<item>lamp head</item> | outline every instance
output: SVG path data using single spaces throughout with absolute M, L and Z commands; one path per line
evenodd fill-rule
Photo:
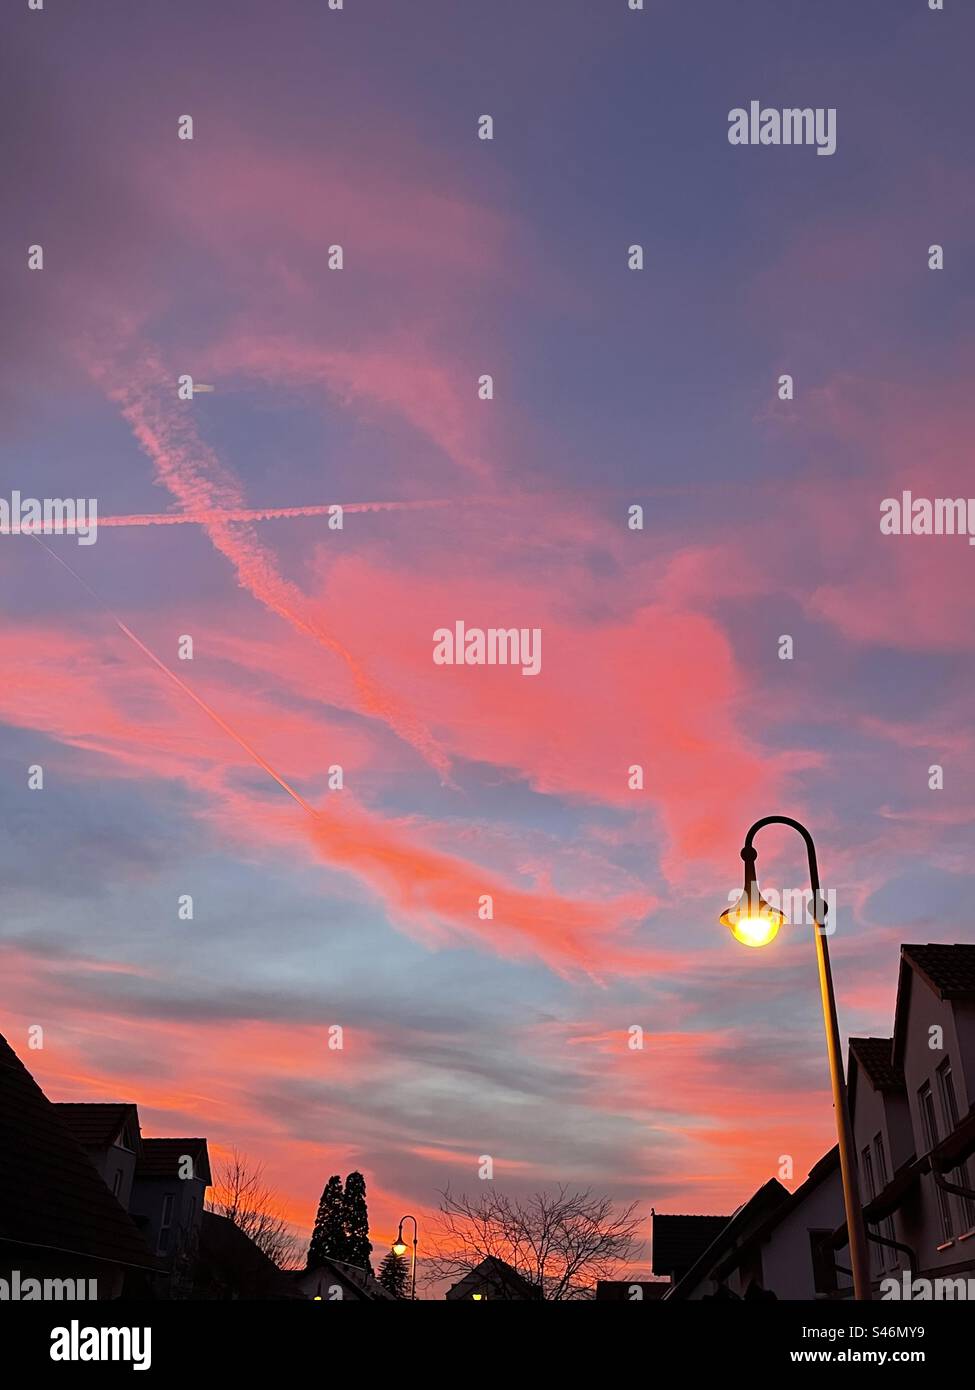
M 751 892 L 744 891 L 735 904 L 720 914 L 719 922 L 729 928 L 736 939 L 743 944 L 752 947 L 758 947 L 771 943 L 785 919 L 784 914 L 769 905 L 754 884 Z
M 407 1247 L 400 1235 L 392 1246 L 392 1252 L 396 1255 L 401 1257 L 405 1254 Z
M 758 947 L 771 943 L 785 919 L 784 914 L 771 906 L 761 895 L 755 875 L 756 850 L 749 847 L 740 852 L 745 865 L 745 877 L 744 888 L 736 903 L 720 914 L 719 922 L 729 928 L 738 942 L 751 947 Z

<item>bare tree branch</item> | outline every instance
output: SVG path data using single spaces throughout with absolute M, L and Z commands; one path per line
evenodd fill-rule
M 230 1220 L 242 1231 L 278 1266 L 284 1268 L 296 1263 L 300 1253 L 300 1241 L 280 1211 L 277 1196 L 264 1180 L 264 1165 L 253 1163 L 235 1147 L 216 1175 L 207 1209 Z
M 552 1192 L 538 1192 L 523 1200 L 511 1198 L 491 1186 L 474 1198 L 443 1191 L 438 1217 L 434 1219 L 433 1254 L 424 1261 L 428 1280 L 457 1282 L 490 1256 L 502 1261 L 539 1290 L 545 1299 L 559 1301 L 592 1297 L 596 1280 L 613 1277 L 631 1254 L 640 1229 L 636 1202 L 616 1213 L 611 1198 L 594 1196 L 591 1190 L 569 1191 L 564 1185 Z

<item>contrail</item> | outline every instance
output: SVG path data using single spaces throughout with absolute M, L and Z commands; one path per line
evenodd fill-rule
M 294 581 L 282 575 L 276 554 L 260 539 L 254 522 L 232 522 L 211 516 L 214 511 L 251 511 L 238 478 L 200 438 L 190 418 L 160 400 L 157 384 L 164 374 L 157 353 L 126 334 L 124 385 L 114 374 L 109 378 L 112 359 L 85 358 L 90 372 L 120 410 L 140 446 L 153 462 L 156 480 L 165 486 L 182 510 L 178 514 L 203 516 L 202 528 L 218 552 L 232 564 L 239 584 L 271 611 L 343 661 L 354 682 L 361 711 L 381 720 L 414 749 L 449 782 L 450 761 L 426 726 L 376 683 L 351 651 L 327 628 L 319 610 Z
M 179 513 L 158 513 L 121 515 L 97 518 L 97 526 L 142 526 L 188 524 L 206 525 L 214 522 L 235 521 L 260 521 L 286 518 L 328 516 L 334 507 L 341 507 L 342 512 L 361 513 L 384 511 L 404 511 L 449 506 L 452 499 L 440 498 L 411 501 L 385 501 L 321 504 L 292 507 L 242 508 L 216 508 L 204 511 L 191 511 Z
M 264 757 L 259 753 L 185 682 L 173 671 L 120 619 L 100 596 L 79 574 L 36 535 L 32 536 L 81 586 L 110 617 L 123 634 L 227 735 L 234 741 L 313 819 L 319 819 L 319 812 L 282 777 Z

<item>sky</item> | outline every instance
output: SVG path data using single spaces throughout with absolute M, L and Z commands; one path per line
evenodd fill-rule
M 972 487 L 973 213 L 968 97 L 975 19 L 955 0 L 933 13 L 923 0 L 669 0 L 419 1 L 317 0 L 16 5 L 10 0 L 0 133 L 9 192 L 0 209 L 4 357 L 0 375 L 0 496 L 97 498 L 98 537 L 0 535 L 0 1028 L 52 1099 L 136 1101 L 145 1135 L 206 1135 L 215 1164 L 235 1146 L 259 1163 L 304 1238 L 329 1174 L 364 1171 L 377 1260 L 406 1210 L 426 1224 L 443 1188 L 476 1196 L 485 1155 L 505 1192 L 584 1186 L 648 1211 L 729 1213 L 791 1158 L 795 1186 L 834 1139 L 811 928 L 788 927 L 762 952 L 740 947 L 715 919 L 740 884 L 739 847 L 754 819 L 784 813 L 810 825 L 834 908 L 830 942 L 843 1035 L 890 1035 L 899 943 L 973 941 L 975 555 L 962 536 L 882 535 L 884 498 L 969 496 Z M 729 144 L 729 112 L 755 99 L 767 107 L 836 108 L 837 151 Z M 435 664 L 433 633 L 455 624 L 541 630 L 541 669 Z M 800 839 L 774 827 L 758 837 L 762 883 L 789 891 L 806 883 Z M 180 375 L 214 388 L 181 401 Z

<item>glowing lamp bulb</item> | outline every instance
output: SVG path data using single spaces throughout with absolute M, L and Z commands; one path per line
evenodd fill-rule
M 721 914 L 719 920 L 721 924 L 729 928 L 736 940 L 749 947 L 759 947 L 770 943 L 775 937 L 780 927 L 785 921 L 784 914 L 770 906 L 755 889 L 751 893 L 743 892 L 737 902 Z

